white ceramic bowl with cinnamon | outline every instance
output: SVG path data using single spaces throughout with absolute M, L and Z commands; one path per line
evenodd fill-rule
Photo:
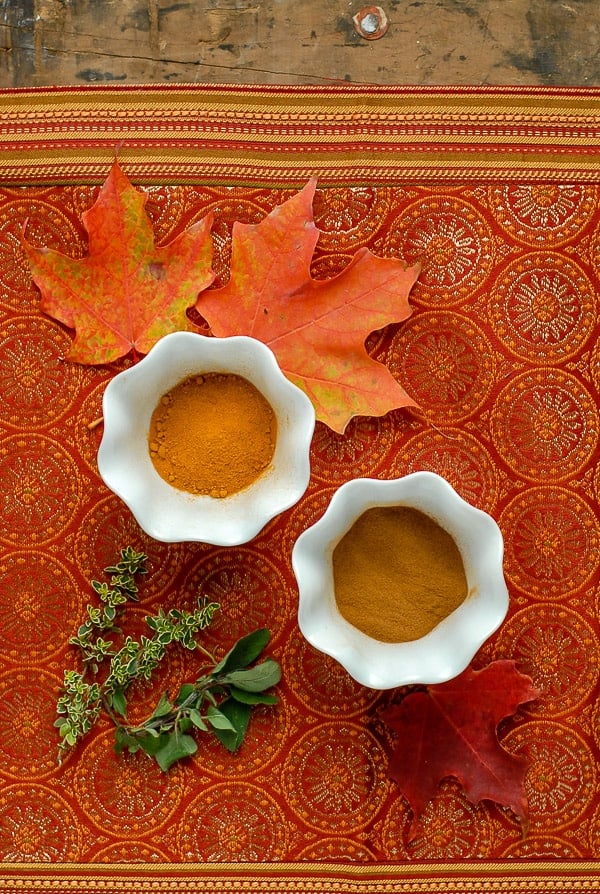
M 271 350 L 261 342 L 246 336 L 216 338 L 189 332 L 176 332 L 162 338 L 140 362 L 120 373 L 109 382 L 103 397 L 103 435 L 98 453 L 98 469 L 106 485 L 127 504 L 141 528 L 154 539 L 166 542 L 196 541 L 225 546 L 237 545 L 249 541 L 273 518 L 298 501 L 307 487 L 310 475 L 309 450 L 315 423 L 314 409 L 308 397 L 283 374 Z M 197 493 L 173 484 L 157 471 L 155 444 L 151 444 L 153 417 L 162 400 L 182 383 L 195 377 L 199 380 L 212 377 L 239 377 L 256 390 L 271 408 L 277 424 L 272 458 L 252 482 L 238 490 L 228 491 L 219 487 L 218 479 L 210 492 Z M 227 451 L 223 451 L 222 464 L 223 480 L 229 471 Z
M 503 573 L 503 538 L 495 521 L 486 513 L 463 500 L 446 480 L 434 473 L 421 471 L 393 480 L 355 479 L 338 488 L 322 518 L 300 535 L 293 549 L 292 562 L 299 589 L 298 621 L 302 634 L 315 648 L 337 660 L 357 682 L 375 689 L 387 689 L 409 684 L 436 684 L 454 678 L 467 667 L 480 647 L 502 623 L 508 610 L 508 594 Z M 454 542 L 464 570 L 465 592 L 463 600 L 425 633 L 415 638 L 392 637 L 393 641 L 383 641 L 348 620 L 340 610 L 340 597 L 336 598 L 334 563 L 352 531 L 369 518 L 368 511 L 382 507 L 415 509 L 427 525 L 436 525 Z M 374 625 L 377 620 L 377 584 L 374 580 L 370 597 Z M 398 606 L 402 604 L 403 586 L 408 590 L 410 582 L 398 581 Z M 394 557 L 381 550 L 380 561 L 391 565 Z M 398 628 L 402 627 L 404 609 L 398 608 Z

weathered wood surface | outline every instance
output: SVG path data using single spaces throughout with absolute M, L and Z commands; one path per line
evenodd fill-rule
M 594 0 L 379 0 L 391 23 L 385 36 L 368 41 L 356 33 L 352 18 L 366 4 L 358 0 L 61 0 L 0 0 L 0 87 L 120 82 L 125 83 L 228 83 L 309 84 L 336 82 L 421 85 L 436 84 L 486 84 L 600 86 L 600 3 Z

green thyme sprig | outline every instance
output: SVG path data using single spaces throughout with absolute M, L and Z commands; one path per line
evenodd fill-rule
M 121 551 L 121 561 L 105 569 L 110 581 L 102 583 L 93 579 L 91 585 L 101 605 L 87 605 L 87 618 L 69 642 L 79 650 L 83 671 L 65 670 L 62 689 L 57 702 L 57 725 L 60 737 L 58 761 L 93 728 L 104 709 L 115 725 L 115 747 L 117 751 L 145 751 L 166 771 L 176 761 L 195 752 L 198 747 L 190 731 L 213 732 L 226 748 L 236 752 L 244 739 L 253 705 L 277 703 L 276 697 L 265 692 L 280 681 L 280 666 L 270 657 L 253 666 L 268 642 L 269 630 L 260 629 L 239 640 L 219 663 L 197 640 L 197 634 L 209 625 L 219 605 L 200 597 L 194 611 L 175 609 L 147 616 L 145 620 L 151 635 L 136 640 L 128 635 L 118 651 L 109 635 L 122 632 L 117 624 L 128 601 L 138 600 L 137 575 L 146 573 L 146 556 L 129 547 Z M 149 681 L 173 643 L 190 650 L 199 650 L 213 666 L 212 670 L 183 685 L 173 700 L 165 692 L 152 714 L 142 724 L 132 725 L 127 721 L 127 691 L 136 680 Z M 98 679 L 101 669 L 106 672 L 103 680 Z

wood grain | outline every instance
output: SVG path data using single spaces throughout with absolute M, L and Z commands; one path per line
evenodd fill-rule
M 202 82 L 308 84 L 339 82 L 418 85 L 437 84 L 490 84 L 600 86 L 600 5 L 594 0 L 381 0 L 391 25 L 380 40 L 366 40 L 355 31 L 352 18 L 365 4 L 355 0 L 165 0 L 0 0 L 0 87 L 119 82 L 128 83 Z

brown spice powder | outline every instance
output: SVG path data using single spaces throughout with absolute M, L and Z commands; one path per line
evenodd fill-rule
M 224 498 L 249 486 L 268 468 L 274 455 L 277 431 L 277 421 L 272 407 L 256 387 L 243 377 L 233 374 L 207 373 L 186 378 L 162 397 L 152 415 L 148 440 L 151 460 L 160 476 L 174 487 L 192 493 Z
M 335 597 L 339 611 L 347 621 L 370 637 L 383 642 L 401 642 L 415 640 L 427 634 L 462 603 L 467 595 L 467 583 L 462 559 L 455 541 L 443 528 L 424 513 L 410 507 L 393 506 L 372 508 L 363 513 L 336 546 L 333 555 Z

